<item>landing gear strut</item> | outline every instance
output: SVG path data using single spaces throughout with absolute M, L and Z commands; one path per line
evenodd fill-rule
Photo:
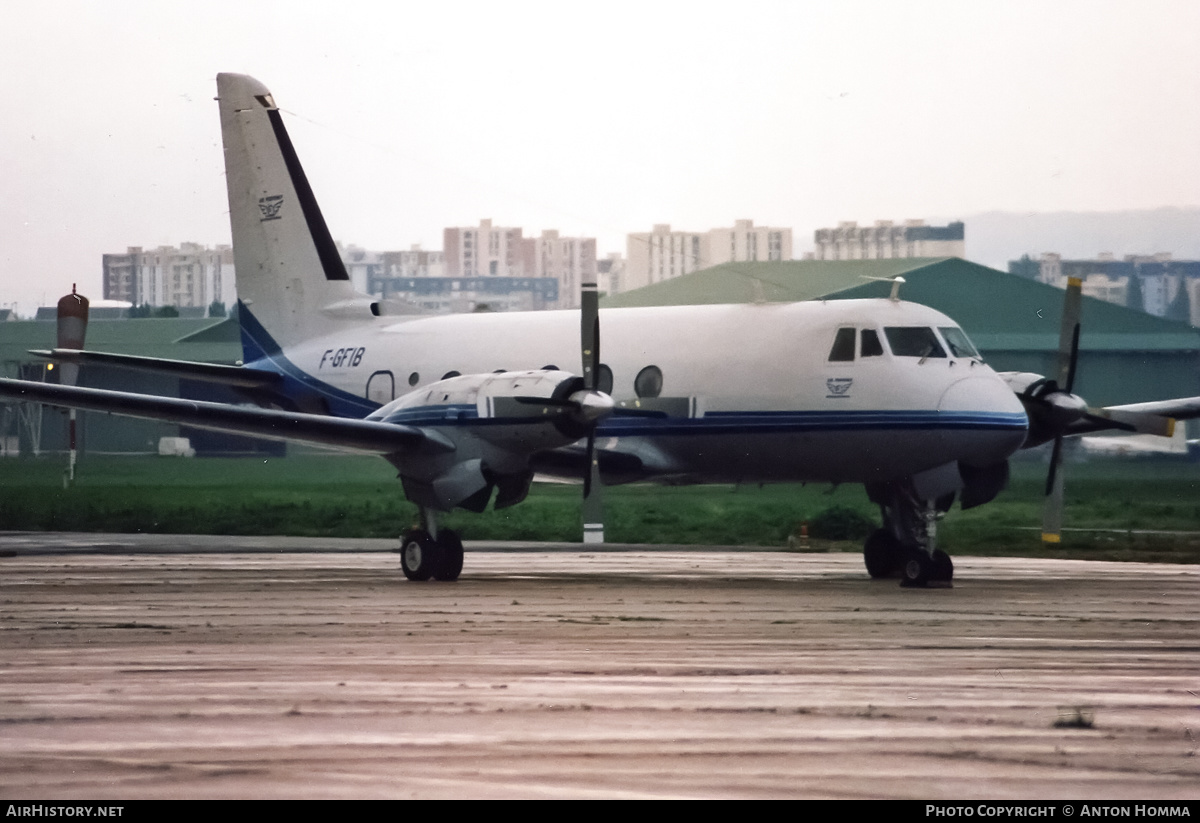
M 432 578 L 441 581 L 456 581 L 463 567 L 463 545 L 457 533 L 448 529 L 438 529 L 434 511 L 422 509 L 422 526 L 410 530 L 403 535 L 401 546 L 401 567 L 406 578 L 412 581 L 423 581 Z
M 949 586 L 953 577 L 953 562 L 945 552 L 936 548 L 936 525 L 953 503 L 954 494 L 931 500 L 920 499 L 909 480 L 895 483 L 867 487 L 870 499 L 880 506 L 884 526 L 869 536 L 864 546 L 864 561 L 871 578 L 899 577 L 903 587 Z

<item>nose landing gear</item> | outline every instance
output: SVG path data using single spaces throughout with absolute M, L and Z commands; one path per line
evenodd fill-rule
M 909 481 L 867 487 L 870 499 L 880 506 L 884 526 L 869 536 L 864 546 L 864 562 L 871 578 L 899 578 L 902 587 L 950 587 L 953 576 L 953 562 L 945 552 L 936 548 L 936 524 L 954 502 L 954 494 L 932 500 L 919 499 Z

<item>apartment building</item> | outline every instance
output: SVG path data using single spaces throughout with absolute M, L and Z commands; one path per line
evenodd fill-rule
M 1149 255 L 1126 255 L 1119 259 L 1113 253 L 1103 252 L 1091 259 L 1064 259 L 1060 253 L 1047 252 L 1035 259 L 1027 255 L 1019 260 L 1009 262 L 1009 271 L 1061 288 L 1065 287 L 1068 276 L 1082 279 L 1083 294 L 1162 317 L 1167 316 L 1171 306 L 1178 300 L 1180 288 L 1187 288 L 1193 326 L 1197 324 L 1197 306 L 1193 292 L 1200 287 L 1200 261 L 1175 260 L 1170 252 L 1161 252 Z
M 560 237 L 558 230 L 544 230 L 539 238 L 528 238 L 523 241 L 527 248 L 523 258 L 532 260 L 533 266 L 531 273 L 534 278 L 552 278 L 558 282 L 558 308 L 575 308 L 580 305 L 581 285 L 585 282 L 596 282 L 598 274 L 596 244 L 595 238 L 572 237 Z
M 918 219 L 895 223 L 889 220 L 878 220 L 871 226 L 860 226 L 854 221 L 843 221 L 835 228 L 817 229 L 814 234 L 816 249 L 813 256 L 818 260 L 859 260 L 905 258 L 950 257 L 965 258 L 965 227 L 963 222 L 952 222 L 945 226 L 931 226 Z
M 444 259 L 447 277 L 470 277 L 485 276 L 518 277 L 524 276 L 533 269 L 533 261 L 525 258 L 530 249 L 523 242 L 522 228 L 510 227 L 494 227 L 490 219 L 483 219 L 478 227 L 449 227 L 444 229 Z
M 734 227 L 713 229 L 703 232 L 674 231 L 669 224 L 656 224 L 651 232 L 627 234 L 626 265 L 622 276 L 621 291 L 627 291 L 671 279 L 721 263 L 790 260 L 792 256 L 792 229 L 781 228 L 755 227 L 752 220 L 736 220 Z
M 136 305 L 188 307 L 207 307 L 215 301 L 230 306 L 236 299 L 232 248 L 226 244 L 211 248 L 193 243 L 182 243 L 179 247 L 163 246 L 152 249 L 129 246 L 124 254 L 102 254 L 103 299 L 124 301 Z

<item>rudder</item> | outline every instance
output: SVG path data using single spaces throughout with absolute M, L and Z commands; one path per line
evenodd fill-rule
M 280 348 L 369 320 L 377 312 L 370 297 L 355 292 L 269 90 L 261 82 L 244 75 L 222 73 L 217 76 L 218 94 L 237 285 L 246 363 L 277 352 Z

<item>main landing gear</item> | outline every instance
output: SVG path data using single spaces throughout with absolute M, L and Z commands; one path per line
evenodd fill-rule
M 422 510 L 422 527 L 411 529 L 403 535 L 401 546 L 401 567 L 406 579 L 413 581 L 423 581 L 431 578 L 441 581 L 456 581 L 463 567 L 463 545 L 457 533 L 448 529 L 438 529 L 433 511 Z
M 936 548 L 936 522 L 943 517 L 954 501 L 954 494 L 933 500 L 922 500 L 916 494 L 910 481 L 868 487 L 869 498 L 880 507 L 884 526 L 869 536 L 864 546 L 864 562 L 871 578 L 899 578 L 903 587 L 950 587 L 953 576 L 953 562 L 945 552 Z

